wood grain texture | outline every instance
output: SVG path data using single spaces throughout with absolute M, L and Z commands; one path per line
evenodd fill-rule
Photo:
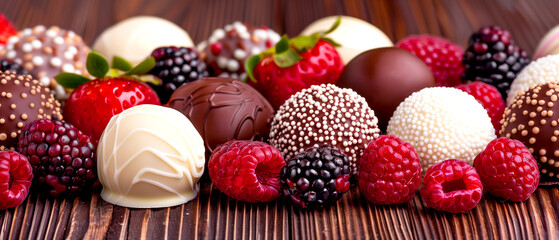
M 555 187 L 540 187 L 525 203 L 514 203 L 503 201 L 486 195 L 475 209 L 463 214 L 449 214 L 427 209 L 418 194 L 409 204 L 382 206 L 369 204 L 354 187 L 335 205 L 323 210 L 301 210 L 281 200 L 265 204 L 249 204 L 229 199 L 209 183 L 201 183 L 200 196 L 186 204 L 169 208 L 149 209 L 130 209 L 109 204 L 96 195 L 72 199 L 56 199 L 33 191 L 25 202 L 17 208 L 0 211 L 0 239 L 243 239 L 559 239 L 559 190 Z M 357 0 L 316 0 L 310 1 L 282 0 L 205 0 L 201 1 L 145 0 L 116 1 L 106 0 L 77 1 L 71 0 L 43 1 L 39 0 L 1 0 L 0 9 L 19 29 L 36 25 L 58 25 L 81 35 L 89 45 L 102 30 L 116 22 L 135 15 L 156 15 L 170 20 L 187 30 L 196 43 L 206 39 L 214 29 L 237 20 L 245 21 L 255 25 L 265 25 L 281 33 L 295 36 L 308 24 L 321 17 L 337 14 L 354 16 L 370 22 L 380 28 L 395 42 L 408 35 L 426 33 L 445 37 L 464 46 L 471 32 L 485 25 L 496 24 L 510 30 L 519 45 L 531 53 L 547 30 L 559 23 L 558 2 L 551 0 L 498 0 L 494 1 L 464 0 L 449 1 L 441 0 L 381 0 L 377 1 Z

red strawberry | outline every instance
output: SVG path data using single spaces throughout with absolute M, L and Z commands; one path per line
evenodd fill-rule
M 486 109 L 497 134 L 501 128 L 500 122 L 503 116 L 505 108 L 505 103 L 498 89 L 491 85 L 481 82 L 476 81 L 476 82 L 455 86 L 459 89 L 471 95 Z
M 130 70 L 123 75 L 114 77 L 110 76 L 105 76 L 109 71 L 108 63 L 102 56 L 92 51 L 88 56 L 86 64 L 89 73 L 98 78 L 92 81 L 80 75 L 69 73 L 61 73 L 55 77 L 59 84 L 67 88 L 72 88 L 76 86 L 76 82 L 83 83 L 77 86 L 65 103 L 63 111 L 64 119 L 89 136 L 97 143 L 104 129 L 112 117 L 126 109 L 143 104 L 153 104 L 160 105 L 160 101 L 155 91 L 146 84 L 138 81 L 139 80 L 128 75 L 140 75 L 147 72 L 152 69 L 155 64 L 155 60 L 151 57 Z M 126 60 L 120 59 L 118 61 L 124 62 Z M 127 62 L 121 65 L 130 65 Z
M 339 23 L 339 21 L 328 31 L 314 34 L 310 36 L 300 36 L 292 39 L 288 39 L 284 36 L 275 46 L 259 55 L 253 56 L 246 61 L 247 73 L 249 77 L 248 83 L 261 92 L 270 102 L 273 106 L 277 109 L 292 95 L 312 85 L 317 85 L 327 83 L 336 83 L 344 67 L 343 63 L 339 55 L 335 49 L 336 43 L 324 36 L 335 29 Z
M 414 36 L 409 36 L 396 43 L 396 47 L 410 51 L 424 61 L 430 68 L 434 76 L 438 86 L 455 86 L 461 83 L 461 75 L 464 70 L 462 63 L 462 58 L 464 50 L 458 45 L 451 42 L 445 39 L 438 37 L 426 35 L 416 35 Z
M 17 34 L 17 31 L 13 25 L 5 16 L 0 13 L 0 44 L 5 44 L 11 36 L 13 36 Z

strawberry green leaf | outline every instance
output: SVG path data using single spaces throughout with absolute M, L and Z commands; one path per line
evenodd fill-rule
M 327 42 L 335 47 L 341 47 L 341 44 L 340 44 L 336 42 L 332 39 L 331 38 L 327 38 L 323 37 L 322 40 Z
M 88 55 L 87 57 L 86 64 L 87 71 L 93 76 L 97 78 L 101 78 L 104 77 L 109 70 L 109 64 L 107 60 L 101 55 L 95 51 L 91 51 Z
M 162 84 L 162 80 L 159 78 L 155 76 L 149 74 L 146 74 L 142 75 L 134 75 L 130 77 L 133 77 L 135 80 L 146 83 L 151 83 L 157 86 L 161 85 Z
M 262 59 L 262 56 L 260 55 L 254 55 L 250 57 L 249 57 L 245 63 L 245 72 L 246 72 L 249 79 L 254 82 L 258 82 L 257 81 L 254 77 L 253 73 L 254 69 Z
M 295 48 L 300 52 L 306 51 L 314 47 L 318 41 L 320 36 L 318 34 L 314 34 L 310 36 L 303 36 L 305 35 L 300 36 L 290 39 L 289 44 Z
M 291 66 L 295 64 L 303 58 L 298 54 L 296 50 L 289 48 L 288 50 L 282 53 L 273 55 L 272 57 L 274 62 L 276 63 L 276 65 L 282 68 L 286 68 Z
M 150 57 L 139 64 L 133 68 L 129 71 L 124 74 L 129 76 L 132 75 L 141 75 L 149 72 L 155 65 L 155 59 L 152 57 Z
M 112 67 L 113 68 L 124 71 L 128 71 L 132 69 L 133 68 L 132 64 L 123 58 L 118 56 L 114 56 L 113 58 Z
M 339 26 L 341 22 L 341 16 L 338 16 L 335 22 L 331 27 L 331 28 L 326 31 L 323 32 L 322 35 L 326 35 L 332 32 L 337 29 L 338 25 Z
M 65 88 L 71 89 L 75 89 L 76 88 L 80 85 L 86 82 L 90 81 L 90 79 L 78 74 L 65 72 L 61 72 L 63 73 L 60 73 L 54 77 L 58 84 Z
M 275 46 L 275 50 L 276 54 L 279 54 L 284 52 L 288 50 L 289 48 L 289 41 L 287 36 L 285 35 L 283 35 L 280 40 Z

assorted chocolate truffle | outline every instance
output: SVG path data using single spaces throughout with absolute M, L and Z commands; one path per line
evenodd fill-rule
M 200 43 L 197 47 L 200 53 L 201 59 L 206 62 L 210 76 L 229 77 L 235 78 L 240 80 L 246 77 L 244 64 L 248 57 L 258 54 L 274 46 L 280 40 L 280 36 L 274 31 L 265 27 L 254 27 L 245 23 L 235 22 L 233 24 L 227 25 L 222 29 L 216 29 L 212 34 L 207 41 Z
M 337 85 L 344 88 L 351 88 L 366 99 L 370 107 L 374 110 L 379 122 L 379 127 L 384 132 L 390 118 L 400 103 L 413 93 L 427 87 L 431 87 L 435 86 L 435 80 L 431 71 L 427 65 L 420 59 L 408 51 L 398 48 L 388 47 L 390 48 L 379 48 L 367 51 L 359 55 L 347 64 L 338 81 Z
M 357 163 L 368 143 L 379 136 L 378 121 L 365 99 L 352 90 L 340 88 L 331 84 L 324 84 L 320 85 L 314 85 L 291 96 L 279 109 L 272 121 L 269 143 L 281 152 L 286 160 L 302 152 L 309 147 L 317 147 L 323 144 L 334 146 L 345 152 L 349 159 L 350 163 L 351 174 L 357 174 Z
M 57 99 L 64 100 L 69 96 L 69 92 L 56 82 L 54 76 L 62 72 L 70 72 L 87 76 L 88 74 L 85 66 L 87 55 L 91 49 L 84 43 L 81 37 L 77 35 L 72 31 L 66 30 L 53 26 L 48 29 L 41 25 L 32 28 L 28 28 L 19 32 L 18 36 L 11 37 L 6 45 L 0 45 L 0 59 L 8 59 L 22 66 L 45 86 L 49 88 L 53 94 Z
M 30 75 L 17 75 L 8 71 L 0 72 L 0 150 L 12 149 L 17 146 L 18 136 L 25 124 L 34 120 L 41 118 L 46 118 L 50 119 L 54 116 L 62 121 L 62 116 L 60 112 L 60 103 L 52 97 L 48 89 L 44 87 L 38 80 L 34 80 Z
M 341 18 L 340 24 L 336 30 L 328 34 L 328 38 L 330 38 L 341 45 L 336 48 L 344 63 L 348 63 L 356 56 L 365 51 L 372 49 L 384 47 L 392 47 L 393 43 L 387 35 L 379 29 L 370 23 L 360 19 L 348 16 L 328 16 L 317 20 L 305 28 L 300 35 L 310 35 L 317 32 L 325 31 L 331 27 L 338 17 Z
M 146 208 L 166 207 L 178 205 L 188 202 L 196 197 L 199 189 L 198 182 L 204 171 L 205 151 L 202 138 L 187 118 L 178 111 L 161 106 L 145 104 L 130 108 L 111 118 L 99 141 L 97 153 L 97 166 L 99 179 L 103 187 L 101 197 L 107 202 L 125 207 Z
M 203 78 L 196 81 L 190 82 L 178 88 L 171 96 L 167 106 L 175 109 L 183 113 L 194 125 L 203 138 L 206 149 L 210 154 L 219 145 L 231 140 L 262 140 L 268 137 L 269 131 L 269 121 L 273 116 L 274 110 L 270 103 L 256 90 L 247 84 L 232 78 Z
M 559 25 L 557 25 L 547 32 L 546 34 L 540 41 L 534 52 L 533 59 L 535 60 L 548 55 L 552 55 L 559 54 Z
M 559 182 L 559 146 L 558 142 L 559 138 L 559 83 L 554 82 L 537 85 L 525 92 L 519 94 L 505 111 L 504 118 L 501 123 L 503 125 L 500 132 L 501 136 L 518 140 L 525 144 L 528 149 L 537 161 L 541 172 L 542 182 L 548 181 Z
M 508 96 L 506 100 L 506 105 L 509 106 L 512 104 L 516 96 L 520 93 L 524 92 L 537 85 L 546 83 L 551 82 L 555 82 L 559 81 L 559 55 L 551 55 L 542 57 L 537 60 L 532 62 L 521 71 L 518 75 L 516 79 L 512 82 Z
M 496 138 L 495 131 L 486 110 L 474 97 L 458 89 L 443 87 L 432 87 L 414 93 L 403 101 L 398 107 L 389 122 L 387 130 L 388 134 L 394 135 L 411 144 L 415 149 L 421 159 L 422 171 L 424 174 L 430 166 L 448 159 L 459 159 L 472 164 L 475 157 L 484 150 L 488 143 Z

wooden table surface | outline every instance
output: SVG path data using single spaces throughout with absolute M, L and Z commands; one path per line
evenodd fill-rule
M 178 239 L 424 239 L 559 239 L 559 191 L 557 187 L 541 187 L 524 203 L 512 203 L 485 196 L 476 208 L 464 214 L 448 214 L 426 208 L 418 193 L 408 205 L 379 206 L 368 203 L 354 187 L 336 205 L 324 210 L 301 210 L 279 200 L 266 204 L 249 204 L 229 199 L 208 183 L 203 183 L 198 197 L 189 203 L 171 208 L 149 209 L 130 209 L 109 204 L 96 195 L 73 199 L 59 199 L 38 194 L 35 190 L 21 206 L 0 212 L 0 239 L 83 239 L 115 238 Z M 31 27 L 38 24 L 59 26 L 80 33 L 89 45 L 104 28 L 133 15 L 153 15 L 166 18 L 183 27 L 197 43 L 208 37 L 214 29 L 237 20 L 245 21 L 254 25 L 265 25 L 279 32 L 294 36 L 312 21 L 328 15 L 343 14 L 367 20 L 381 29 L 395 42 L 409 34 L 426 33 L 445 37 L 464 46 L 470 34 L 484 25 L 497 24 L 509 30 L 518 44 L 532 54 L 540 38 L 551 28 L 559 23 L 558 2 L 553 0 L 496 0 L 492 1 L 464 0 L 453 1 L 439 0 L 385 0 L 381 1 L 365 0 L 204 0 L 200 1 L 146 0 L 117 1 L 105 0 L 58 0 L 54 1 L 0 0 L 0 9 L 18 28 Z

